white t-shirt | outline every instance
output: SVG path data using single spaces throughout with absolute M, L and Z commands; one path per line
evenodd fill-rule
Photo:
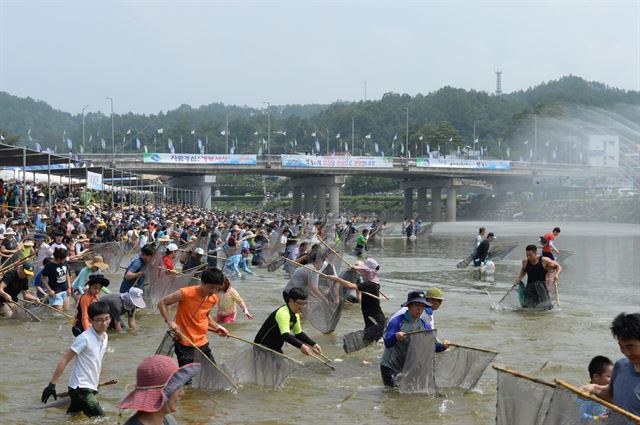
M 80 388 L 97 391 L 99 383 L 99 379 L 103 357 L 106 352 L 108 344 L 108 336 L 106 332 L 103 335 L 103 340 L 100 342 L 100 338 L 92 327 L 77 336 L 70 349 L 76 353 L 75 360 L 69 380 L 69 387 L 73 389 Z

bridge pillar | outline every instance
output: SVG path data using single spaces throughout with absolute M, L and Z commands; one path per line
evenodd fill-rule
M 180 176 L 171 178 L 168 182 L 168 184 L 172 189 L 173 194 L 170 198 L 177 203 L 181 202 L 198 204 L 204 208 L 210 209 L 212 197 L 211 196 L 212 188 L 216 180 L 216 175 L 188 175 L 186 176 Z M 200 190 L 201 195 L 199 200 L 195 195 L 192 196 L 191 192 L 186 192 L 186 189 L 193 190 Z
M 423 220 L 427 219 L 427 187 L 417 187 L 417 218 Z
M 300 186 L 293 186 L 292 191 L 293 191 L 292 206 L 292 212 L 296 214 L 301 212 L 302 208 L 302 187 Z
M 310 185 L 304 185 L 304 203 L 303 212 L 311 212 L 313 209 L 313 200 L 315 192 L 315 187 Z
M 456 188 L 454 187 L 447 188 L 446 212 L 446 220 L 452 222 L 456 222 Z
M 338 184 L 333 184 L 328 186 L 329 192 L 329 212 L 335 216 L 336 218 L 339 214 L 339 200 L 340 192 Z
M 431 221 L 436 222 L 441 221 L 442 217 L 442 213 L 441 212 L 442 208 L 441 201 L 442 192 L 442 188 L 438 187 L 433 187 L 431 190 L 431 206 L 432 206 L 431 210 L 432 214 Z
M 326 194 L 327 188 L 321 185 L 316 187 L 316 208 L 315 212 L 322 215 L 326 213 Z
M 405 188 L 404 191 L 404 217 L 408 219 L 412 219 L 413 217 L 413 188 Z

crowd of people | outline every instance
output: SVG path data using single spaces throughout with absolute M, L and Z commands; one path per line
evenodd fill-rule
M 143 360 L 138 368 L 136 387 L 119 406 L 137 411 L 126 424 L 172 423 L 169 414 L 176 411 L 181 394 L 201 366 L 194 363 L 196 351 L 216 362 L 207 334 L 213 332 L 224 338 L 230 334 L 225 326 L 236 321 L 237 306 L 248 320 L 254 320 L 248 306 L 231 281 L 254 274 L 256 266 L 269 268 L 278 262 L 290 276 L 282 292 L 283 302 L 260 325 L 253 342 L 282 354 L 286 342 L 306 355 L 323 356 L 322 347 L 303 331 L 301 314 L 312 298 L 327 306 L 335 302 L 332 291 L 340 291 L 337 299 L 360 304 L 363 321 L 363 347 L 382 339 L 384 348 L 379 369 L 384 386 L 397 387 L 413 333 L 436 329 L 434 315 L 445 299 L 443 291 L 434 287 L 410 292 L 400 310 L 387 318 L 381 307 L 380 264 L 368 255 L 367 247 L 387 224 L 375 219 L 360 226 L 356 217 L 340 217 L 335 224 L 306 215 L 259 212 L 224 213 L 191 206 L 141 206 L 111 210 L 109 203 L 91 203 L 85 206 L 56 203 L 49 218 L 42 207 L 34 205 L 28 217 L 20 209 L 8 210 L 0 220 L 0 271 L 4 273 L 0 283 L 0 317 L 9 318 L 20 308 L 19 299 L 32 303 L 45 303 L 62 314 L 73 310 L 73 344 L 63 355 L 42 395 L 43 403 L 57 395 L 56 384 L 69 363 L 74 362 L 68 386 L 71 402 L 68 413 L 83 412 L 88 416 L 101 416 L 105 413 L 96 398 L 101 367 L 108 344 L 108 330 L 136 329 L 136 311 L 146 307 L 145 290 L 156 282 L 146 280 L 157 256 L 166 275 L 177 276 L 188 270 L 198 270 L 198 282 L 163 296 L 156 305 L 173 339 L 177 362 L 160 354 Z M 612 367 L 609 359 L 596 357 L 589 368 L 592 384 L 584 388 L 636 414 L 640 413 L 637 394 L 629 389 L 640 386 L 640 314 L 620 314 L 610 327 L 625 357 Z M 524 298 L 536 304 L 549 275 L 556 285 L 563 268 L 555 259 L 558 228 L 540 238 L 542 254 L 535 245 L 528 245 L 516 285 L 527 275 Z M 94 249 L 100 245 L 118 242 L 132 255 L 116 289 L 106 274 L 119 276 Z M 474 241 L 473 260 L 476 267 L 489 260 L 494 234 L 481 227 Z M 340 274 L 332 265 L 349 240 L 357 260 Z M 418 233 L 420 225 L 407 220 L 402 231 L 409 237 Z M 585 405 L 585 416 L 605 417 L 594 405 Z M 447 351 L 451 343 L 437 338 L 433 351 Z M 322 278 L 334 288 L 327 292 L 318 281 Z M 31 292 L 31 279 L 36 292 Z

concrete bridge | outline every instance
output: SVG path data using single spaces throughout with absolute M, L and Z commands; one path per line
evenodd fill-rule
M 296 212 L 338 213 L 340 188 L 345 182 L 345 176 L 358 175 L 393 178 L 401 181 L 401 187 L 404 192 L 404 216 L 411 217 L 416 213 L 421 220 L 442 221 L 442 191 L 446 191 L 445 217 L 447 221 L 456 221 L 456 196 L 459 192 L 468 190 L 519 191 L 535 191 L 536 179 L 555 178 L 573 178 L 618 176 L 617 170 L 612 168 L 562 164 L 537 164 L 491 160 L 360 157 L 325 157 L 302 155 L 257 156 L 253 155 L 208 155 L 152 153 L 148 154 L 119 154 L 114 158 L 107 155 L 84 155 L 81 159 L 95 165 L 102 165 L 133 172 L 170 177 L 169 184 L 176 187 L 189 188 L 201 187 L 202 206 L 210 208 L 212 187 L 217 174 L 246 174 L 280 176 L 290 178 L 293 196 L 291 209 Z M 431 216 L 427 217 L 429 198 L 431 202 Z

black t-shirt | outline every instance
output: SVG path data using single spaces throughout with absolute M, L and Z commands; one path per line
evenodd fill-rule
M 18 301 L 18 295 L 23 291 L 29 288 L 27 278 L 21 279 L 18 274 L 17 270 L 13 270 L 3 275 L 2 281 L 7 287 L 3 290 L 10 295 L 13 301 Z M 4 304 L 4 299 L 0 297 L 0 305 Z
M 475 259 L 478 259 L 485 260 L 488 254 L 490 246 L 490 242 L 486 239 L 484 239 L 478 246 L 476 252 Z
M 62 264 L 58 264 L 51 262 L 45 266 L 43 270 L 42 275 L 47 278 L 47 281 L 52 290 L 57 293 L 68 290 L 68 284 L 67 280 L 68 270 L 66 263 Z
M 361 299 L 361 308 L 365 324 L 365 328 L 385 323 L 385 317 L 380 305 L 380 300 L 369 296 L 365 294 L 362 294 Z M 380 288 L 379 284 L 369 281 L 355 283 L 357 284 L 358 290 L 369 293 L 378 297 Z

